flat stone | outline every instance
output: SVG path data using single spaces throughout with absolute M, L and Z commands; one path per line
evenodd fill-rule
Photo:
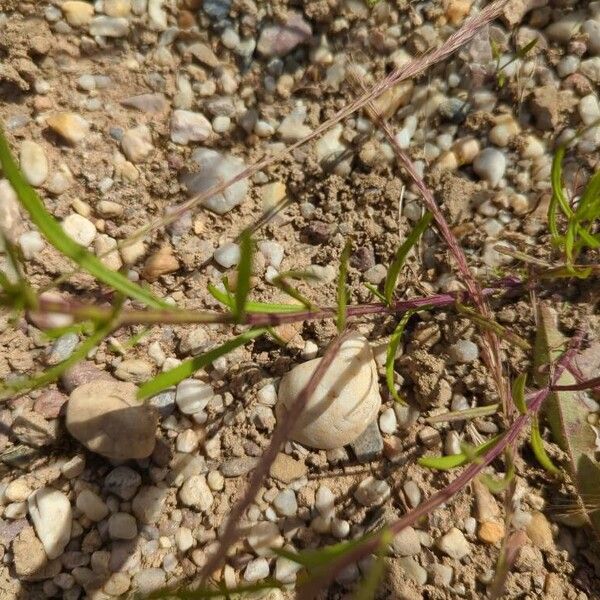
M 461 531 L 455 527 L 453 527 L 437 541 L 438 548 L 444 553 L 453 559 L 460 560 L 472 552 L 470 544 L 466 539 Z
M 305 476 L 308 470 L 304 462 L 299 461 L 284 453 L 279 453 L 270 468 L 270 476 L 284 483 L 288 484 L 295 480 L 299 479 Z
M 29 514 L 39 538 L 49 559 L 58 558 L 63 552 L 71 537 L 72 512 L 69 500 L 65 494 L 52 488 L 39 488 L 28 499 L 28 506 Z
M 91 361 L 81 361 L 65 371 L 61 378 L 61 382 L 67 393 L 71 393 L 76 388 L 90 382 L 98 380 L 103 381 L 114 381 L 110 374 L 98 368 Z
M 90 450 L 108 457 L 121 460 L 147 458 L 152 452 L 155 445 L 155 433 L 158 422 L 158 414 L 152 407 L 136 401 L 136 388 L 133 384 L 114 381 L 93 381 L 77 388 L 72 392 L 67 406 L 66 425 L 69 433 Z
M 159 488 L 154 486 L 144 486 L 139 491 L 133 500 L 132 505 L 132 510 L 137 519 L 144 524 L 153 524 L 158 520 L 162 513 L 167 496 L 168 490 L 163 488 Z
M 127 107 L 134 108 L 144 113 L 152 114 L 155 113 L 161 113 L 167 110 L 169 106 L 169 103 L 163 93 L 149 93 L 129 97 L 121 101 L 122 105 Z
M 30 446 L 38 448 L 53 444 L 57 439 L 58 435 L 57 430 L 57 421 L 48 421 L 36 412 L 32 411 L 24 411 L 13 420 L 11 431 L 13 435 L 22 442 Z
M 36 536 L 33 528 L 28 526 L 24 528 L 14 540 L 12 545 L 13 561 L 17 577 L 31 581 L 35 581 L 49 579 L 56 576 L 61 570 L 61 564 L 60 560 L 55 560 L 49 561 L 43 545 Z
M 179 497 L 182 503 L 186 506 L 192 507 L 204 512 L 208 512 L 213 504 L 214 498 L 212 492 L 208 486 L 204 475 L 193 475 L 184 482 L 179 492 Z
M 82 246 L 87 247 L 93 242 L 97 232 L 95 225 L 88 219 L 76 213 L 73 213 L 64 219 L 62 223 L 63 230 L 69 237 Z
M 89 132 L 90 124 L 82 116 L 72 113 L 59 113 L 50 117 L 46 121 L 47 125 L 67 142 L 72 145 L 76 145 L 83 141 Z
M 172 115 L 170 124 L 171 130 L 170 136 L 172 142 L 183 145 L 187 145 L 191 142 L 202 142 L 209 138 L 212 132 L 212 127 L 210 122 L 203 114 L 185 110 L 175 110 Z
M 151 136 L 150 129 L 144 125 L 139 126 L 125 131 L 121 139 L 121 145 L 123 152 L 129 161 L 133 163 L 140 163 L 147 159 L 154 148 Z
M 383 449 L 383 440 L 378 426 L 376 421 L 372 421 L 365 430 L 351 445 L 353 451 L 356 457 L 359 462 L 370 462 L 381 456 Z
M 283 56 L 292 51 L 295 47 L 309 39 L 312 34 L 312 29 L 300 13 L 290 11 L 288 15 L 285 23 L 266 26 L 261 31 L 257 44 L 257 50 L 262 54 L 266 56 Z
M 421 544 L 416 531 L 411 526 L 406 527 L 394 536 L 391 546 L 394 553 L 399 556 L 411 556 L 417 554 L 421 551 Z
M 208 148 L 199 148 L 192 153 L 191 158 L 197 166 L 197 171 L 182 176 L 182 182 L 187 188 L 189 195 L 195 195 L 202 194 L 217 185 L 225 183 L 245 170 L 246 166 L 243 160 L 232 155 L 224 154 Z M 245 199 L 248 189 L 248 182 L 246 178 L 229 186 L 222 192 L 208 198 L 202 203 L 205 207 L 218 214 L 224 214 L 238 205 Z
M 22 143 L 20 150 L 20 167 L 25 178 L 32 186 L 41 186 L 47 178 L 49 173 L 49 167 L 47 158 L 43 147 L 35 142 L 27 140 Z
M 77 27 L 89 24 L 93 16 L 94 12 L 93 6 L 87 2 L 74 0 L 68 0 L 62 3 L 60 7 L 64 15 L 67 22 L 71 25 Z
M 245 475 L 251 471 L 258 463 L 258 459 L 253 457 L 242 457 L 238 458 L 233 458 L 225 461 L 220 467 L 221 473 L 226 477 L 237 477 Z
M 126 501 L 131 500 L 136 493 L 142 482 L 142 477 L 138 472 L 127 466 L 118 466 L 108 473 L 104 481 L 104 488 L 108 493 L 113 494 Z
M 94 36 L 113 37 L 117 38 L 126 36 L 129 31 L 129 22 L 127 18 L 119 17 L 97 16 L 92 19 L 89 25 L 89 33 Z
M 136 572 L 133 577 L 133 584 L 137 589 L 140 594 L 149 594 L 165 586 L 166 580 L 166 574 L 161 568 L 148 568 Z

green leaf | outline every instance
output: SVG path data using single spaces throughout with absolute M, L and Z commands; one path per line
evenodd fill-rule
M 287 281 L 288 278 L 297 279 L 306 279 L 315 277 L 312 274 L 308 273 L 293 271 L 289 271 L 280 274 L 272 279 L 271 283 L 301 304 L 308 310 L 313 310 L 317 307 L 298 290 Z
M 515 379 L 512 385 L 512 396 L 513 402 L 518 410 L 523 415 L 527 413 L 527 408 L 525 398 L 525 390 L 527 378 L 527 373 L 522 373 Z
M 517 50 L 516 56 L 521 59 L 525 58 L 528 53 L 536 46 L 539 40 L 537 37 L 532 39 L 529 43 L 522 47 Z
M 369 283 L 365 282 L 364 284 L 367 289 L 376 297 L 383 302 L 387 304 L 385 297 L 376 287 Z
M 559 468 L 555 465 L 546 452 L 543 442 L 543 439 L 540 433 L 539 426 L 539 421 L 536 414 L 532 417 L 530 442 L 533 452 L 537 460 L 545 470 L 554 475 L 559 475 L 561 472 Z
M 347 282 L 348 262 L 352 246 L 350 241 L 348 239 L 341 254 L 337 286 L 337 309 L 336 322 L 337 328 L 340 333 L 344 330 L 346 322 L 346 312 L 349 294 L 347 286 Z
M 487 473 L 480 474 L 479 480 L 494 494 L 498 494 L 506 490 L 515 477 L 515 465 L 511 462 L 507 471 L 504 477 L 499 479 Z
M 247 300 L 250 289 L 250 283 L 252 272 L 253 242 L 249 230 L 244 230 L 240 237 L 240 261 L 238 266 L 235 297 L 235 306 L 234 315 L 236 322 L 240 323 L 244 320 L 247 309 Z
M 192 376 L 199 370 L 213 363 L 216 359 L 229 353 L 253 339 L 267 333 L 267 328 L 255 328 L 247 331 L 215 348 L 212 349 L 203 354 L 183 362 L 176 367 L 160 374 L 142 385 L 139 389 L 137 395 L 138 399 L 146 399 L 154 396 L 164 390 L 174 386 L 183 380 Z
M 46 211 L 44 205 L 36 192 L 25 180 L 15 162 L 2 129 L 0 129 L 0 161 L 5 175 L 16 192 L 20 202 L 29 215 L 32 221 L 52 246 L 79 265 L 83 269 L 100 281 L 126 296 L 136 299 L 151 307 L 173 310 L 173 307 L 147 290 L 135 284 L 120 273 L 110 270 L 94 255 L 78 244 L 66 235 L 58 221 Z
M 401 341 L 404 330 L 409 320 L 416 311 L 414 310 L 408 310 L 401 318 L 391 336 L 387 346 L 385 367 L 387 388 L 393 399 L 397 402 L 405 405 L 406 403 L 399 395 L 395 387 L 394 374 L 395 374 L 394 367 L 395 359 L 397 350 Z
M 297 304 L 283 304 L 246 301 L 246 309 L 247 313 L 265 314 L 282 313 L 290 313 L 303 312 L 305 309 Z M 220 290 L 210 282 L 207 286 L 208 291 L 217 301 L 231 309 L 234 305 L 235 300 L 231 295 L 224 291 Z
M 495 445 L 501 437 L 501 433 L 468 452 L 462 452 L 456 455 L 432 457 L 422 457 L 418 460 L 418 464 L 427 468 L 439 470 L 448 470 L 462 466 L 472 461 L 476 458 L 481 456 Z
M 429 226 L 434 216 L 430 213 L 426 213 L 417 223 L 407 238 L 398 249 L 393 261 L 388 270 L 384 286 L 384 296 L 388 305 L 391 305 L 399 274 L 411 249 L 417 242 L 420 237 Z

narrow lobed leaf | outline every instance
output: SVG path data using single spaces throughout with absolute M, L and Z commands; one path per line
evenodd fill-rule
M 253 242 L 249 230 L 244 230 L 240 237 L 240 261 L 238 265 L 237 277 L 235 295 L 235 310 L 234 312 L 235 320 L 239 323 L 243 322 L 247 309 L 247 300 L 251 285 L 253 250 L 254 249 Z
M 409 310 L 402 316 L 390 338 L 387 348 L 386 355 L 385 371 L 386 375 L 386 383 L 389 392 L 395 401 L 405 405 L 406 403 L 399 395 L 396 389 L 394 378 L 395 371 L 394 368 L 395 359 L 397 350 L 401 341 L 404 330 L 409 320 L 416 311 L 414 310 Z
M 427 468 L 439 470 L 448 470 L 465 465 L 484 454 L 497 443 L 502 436 L 498 435 L 473 449 L 469 452 L 462 452 L 456 455 L 441 456 L 435 457 L 422 457 L 418 460 L 418 464 Z
M 411 249 L 418 241 L 420 237 L 429 226 L 433 218 L 432 214 L 427 212 L 417 223 L 407 238 L 398 249 L 394 258 L 388 270 L 384 286 L 384 296 L 389 306 L 392 302 L 399 274 Z

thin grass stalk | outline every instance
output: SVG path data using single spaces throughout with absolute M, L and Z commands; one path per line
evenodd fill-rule
M 203 311 L 183 310 L 171 311 L 155 310 L 123 309 L 115 322 L 114 329 L 137 324 L 206 324 L 210 323 L 233 324 L 235 320 L 231 313 L 223 311 Z M 351 305 L 346 308 L 347 318 L 381 314 L 400 314 L 410 310 L 421 309 L 425 307 L 439 308 L 456 305 L 457 300 L 464 300 L 462 293 L 446 293 L 395 301 L 389 306 L 383 302 Z M 38 299 L 37 313 L 51 313 L 68 314 L 78 321 L 95 321 L 105 319 L 111 315 L 110 307 L 86 304 L 73 300 L 59 300 L 42 297 Z M 337 307 L 330 306 L 312 311 L 299 311 L 291 313 L 247 313 L 242 324 L 256 327 L 273 326 L 309 320 L 318 320 L 336 317 Z M 487 287 L 481 291 L 485 297 L 501 292 L 502 287 Z M 508 289 L 516 289 L 521 287 L 521 282 L 505 282 Z

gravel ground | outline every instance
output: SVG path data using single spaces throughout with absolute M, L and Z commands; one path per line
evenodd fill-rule
M 439 45 L 483 4 L 469 0 L 380 1 L 371 6 L 361 0 L 118 0 L 33 2 L 0 0 L 0 118 L 24 173 L 69 236 L 102 257 L 103 262 L 184 309 L 217 308 L 206 286 L 233 274 L 240 255 L 236 235 L 286 198 L 286 206 L 257 231 L 252 297 L 281 302 L 282 294 L 269 283 L 281 271 L 308 270 L 320 279 L 299 286 L 318 305 L 334 305 L 337 264 L 347 238 L 354 240 L 349 275 L 353 303 L 373 301 L 364 283 L 381 284 L 397 247 L 423 213 L 416 190 L 394 165 L 394 151 L 362 111 L 348 117 L 313 144 L 306 145 L 136 243 L 111 253 L 118 243 L 185 200 L 304 137 L 361 93 L 358 80 L 369 88 L 396 67 Z M 223 525 L 269 440 L 289 398 L 336 333 L 333 322 L 311 322 L 277 328 L 285 347 L 261 339 L 239 349 L 141 407 L 133 403 L 138 384 L 231 337 L 232 328 L 218 325 L 122 328 L 52 386 L 11 400 L 0 408 L 0 598 L 115 598 L 194 578 L 214 550 Z M 600 2 L 569 0 L 510 0 L 500 17 L 451 58 L 385 93 L 376 102 L 435 195 L 480 280 L 520 271 L 522 266 L 494 248 L 498 243 L 545 261 L 551 253 L 546 220 L 554 144 L 589 125 L 565 159 L 565 181 L 572 193 L 599 167 Z M 303 422 L 277 458 L 242 523 L 245 533 L 214 578 L 231 586 L 273 577 L 289 588 L 269 592 L 270 599 L 292 596 L 296 565 L 270 552 L 272 547 L 300 550 L 358 537 L 407 512 L 454 477 L 418 466 L 415 459 L 424 454 L 458 454 L 462 443 L 481 443 L 505 426 L 500 414 L 465 422 L 428 424 L 428 417 L 497 401 L 492 380 L 481 360 L 476 326 L 453 311 L 424 311 L 412 321 L 396 361 L 396 384 L 412 408 L 395 405 L 384 385 L 385 348 L 395 321 L 379 315 L 352 324 L 357 333 L 337 359 L 357 367 L 338 399 L 314 422 Z M 484 598 L 506 529 L 502 499 L 476 480 L 450 502 L 394 538 L 379 598 Z M 526 534 L 507 583 L 506 598 L 600 599 L 600 561 L 589 548 L 589 535 L 556 509 L 556 494 L 566 490 L 544 475 L 527 449 L 518 460 L 511 527 Z M 80 340 L 74 332 L 48 342 L 36 321 L 0 313 L 0 377 L 8 379 L 42 370 L 70 356 Z M 37 288 L 47 286 L 73 267 L 45 241 L 19 210 L 11 186 L 0 177 L 0 225 L 24 253 L 26 275 Z M 462 290 L 442 241 L 429 229 L 399 280 L 402 298 Z M 575 282 L 553 291 L 569 303 L 561 317 L 566 334 L 583 314 L 596 334 L 600 329 L 592 288 Z M 530 340 L 535 330 L 527 296 L 494 305 L 498 322 Z M 107 291 L 79 272 L 58 288 L 60 295 L 98 303 Z M 365 561 L 342 573 L 323 597 L 342 598 L 370 566 Z M 512 374 L 529 368 L 530 354 L 508 344 L 502 354 Z M 517 51 L 536 37 L 538 43 L 520 58 Z M 360 396 L 360 412 L 344 412 Z M 559 461 L 560 449 L 548 442 L 548 451 Z

